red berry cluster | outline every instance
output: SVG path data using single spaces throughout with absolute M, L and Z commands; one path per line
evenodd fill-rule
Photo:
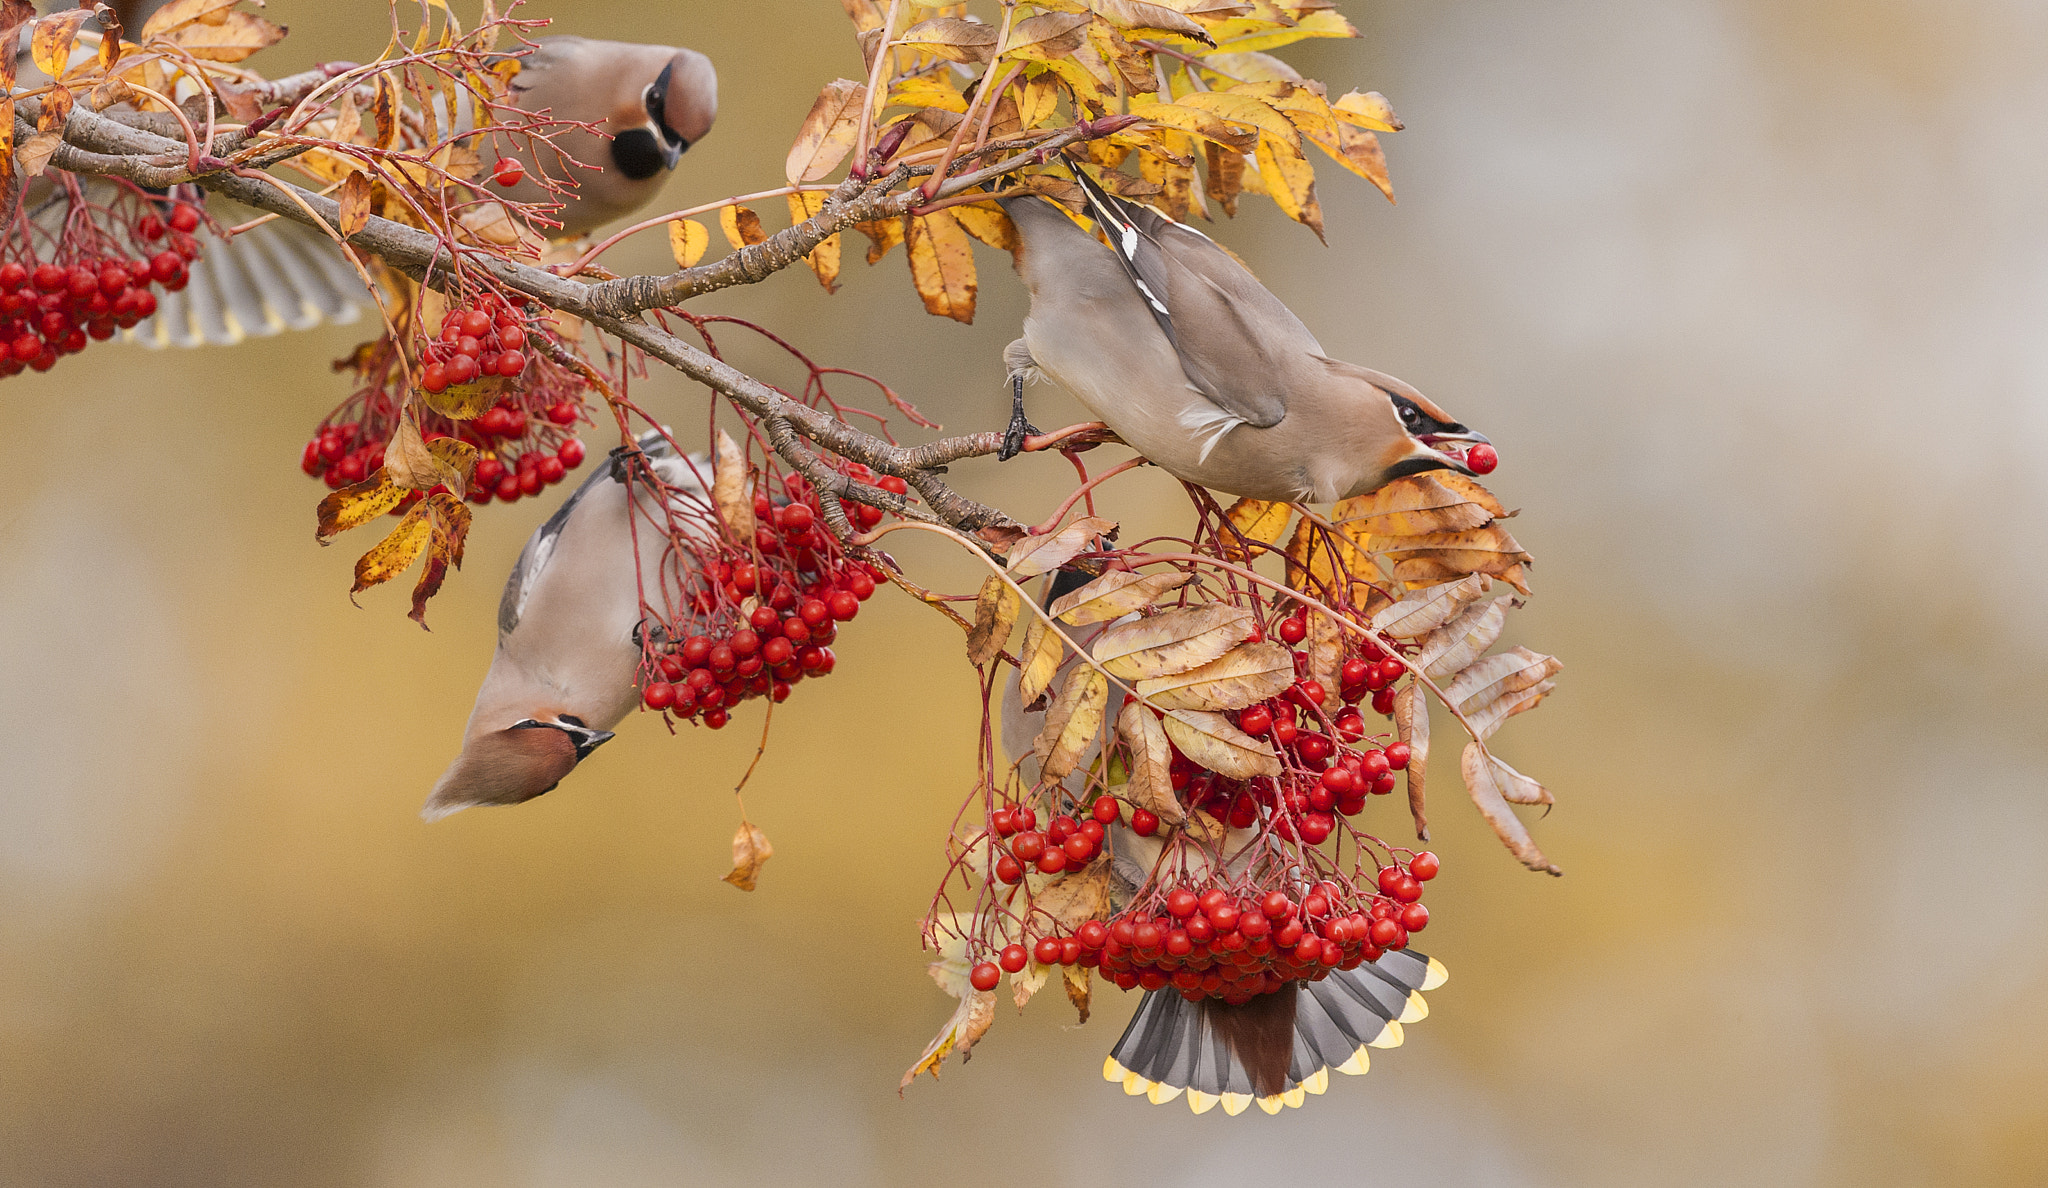
M 536 496 L 546 487 L 560 482 L 587 458 L 586 446 L 575 436 L 575 426 L 585 419 L 586 383 L 581 375 L 541 352 L 528 356 L 523 348 L 547 328 L 491 296 L 464 308 L 451 308 L 442 320 L 439 339 L 419 347 L 421 387 L 436 395 L 452 386 L 449 369 L 472 369 L 466 384 L 479 381 L 475 371 L 488 364 L 499 369 L 500 395 L 494 405 L 472 420 L 457 420 L 423 407 L 420 411 L 425 438 L 457 437 L 480 452 L 467 497 L 478 505 Z M 302 469 L 336 489 L 375 476 L 405 400 L 407 380 L 388 337 L 366 345 L 336 367 L 356 369 L 364 385 L 327 418 L 302 453 Z M 515 379 L 504 378 L 505 370 L 516 370 Z
M 728 707 L 762 695 L 781 703 L 800 680 L 828 675 L 837 663 L 831 649 L 840 623 L 852 620 L 876 588 L 878 571 L 843 556 L 820 522 L 815 494 L 798 475 L 783 480 L 789 498 L 779 506 L 764 493 L 753 501 L 757 524 L 754 550 L 705 562 L 690 608 L 697 624 L 722 623 L 717 631 L 698 631 L 653 652 L 647 663 L 650 679 L 642 691 L 647 708 L 698 720 L 715 730 L 728 723 Z
M 1027 867 L 1049 875 L 1084 866 L 1101 851 L 1107 826 L 1116 821 L 1121 811 L 1115 798 L 1104 796 L 1095 800 L 1090 817 L 1079 821 L 1065 814 L 1055 816 L 1044 831 L 1037 830 L 1037 812 L 1029 806 L 1010 806 L 994 809 L 991 820 L 994 835 L 1007 843 L 998 845 L 994 869 L 995 877 L 1004 884 L 1016 884 L 1024 879 Z
M 179 201 L 169 208 L 169 229 L 152 204 L 136 204 L 143 212 L 125 226 L 134 256 L 121 253 L 116 233 L 95 225 L 74 242 L 59 245 L 54 259 L 38 259 L 29 239 L 0 266 L 0 378 L 19 374 L 25 369 L 48 371 L 62 355 L 79 353 L 92 340 L 105 340 L 155 314 L 158 301 L 148 288 L 153 284 L 175 292 L 187 284 L 189 263 L 199 255 L 193 234 L 201 220 L 196 207 Z M 166 240 L 169 244 L 151 254 L 148 247 Z

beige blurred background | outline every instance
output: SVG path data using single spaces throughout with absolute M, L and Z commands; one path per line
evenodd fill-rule
M 2048 732 L 2043 729 L 2048 316 L 2048 10 L 2030 0 L 1353 1 L 1364 40 L 1301 46 L 1291 58 L 1336 87 L 1386 91 L 1411 129 L 1388 140 L 1399 207 L 1332 169 L 1321 190 L 1332 248 L 1257 203 L 1220 232 L 1337 353 L 1404 376 L 1492 435 L 1505 459 L 1492 481 L 1541 564 L 1516 638 L 1568 662 L 1560 694 L 1502 734 L 1503 752 L 1560 795 L 1535 832 L 1567 878 L 1523 873 L 1447 787 L 1435 813 L 1445 868 L 1426 945 L 1454 974 L 1406 1045 L 1299 1111 L 1225 1119 L 1127 1099 L 1097 1073 L 1134 1000 L 1108 993 L 1085 1028 L 1057 1001 L 1002 1018 L 971 1063 L 897 1097 L 895 1081 L 947 1013 L 915 943 L 947 823 L 971 776 L 975 701 L 955 630 L 901 597 L 879 596 L 845 632 L 838 674 L 787 703 L 746 803 L 778 849 L 756 894 L 719 883 L 759 709 L 719 737 L 638 720 L 561 790 L 529 805 L 421 825 L 414 812 L 455 745 L 489 651 L 499 582 L 545 504 L 489 509 L 425 634 L 405 620 L 402 590 L 344 597 L 357 540 L 319 550 L 299 448 L 344 385 L 327 370 L 360 326 L 174 355 L 105 347 L 0 388 L 11 443 L 0 487 L 0 1181 L 10 1185 L 485 1186 L 1035 1183 L 1772 1184 L 2037 1184 L 2048 1180 Z M 721 65 L 724 114 L 669 187 L 675 206 L 779 183 L 782 153 L 819 83 L 857 68 L 851 37 L 831 1 L 534 4 L 566 30 L 696 45 Z M 784 326 L 822 359 L 882 372 L 952 429 L 996 428 L 1005 410 L 998 358 L 1024 308 L 1005 260 L 985 254 L 980 315 L 971 329 L 921 315 L 896 255 L 828 300 L 802 273 L 703 303 Z M 376 52 L 382 5 L 276 0 L 269 12 L 294 27 L 273 68 Z M 958 467 L 963 487 L 1023 514 L 1048 511 L 1069 480 L 1057 458 Z M 1176 493 L 1152 474 L 1120 487 L 1119 515 L 1169 516 Z M 971 580 L 943 550 L 907 544 L 899 555 L 937 583 Z M 657 378 L 642 396 L 687 422 L 705 394 Z M 1041 388 L 1038 424 L 1076 412 Z

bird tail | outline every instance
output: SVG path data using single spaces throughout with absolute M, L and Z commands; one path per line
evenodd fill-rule
M 356 321 L 367 301 L 362 282 L 329 238 L 297 224 L 278 219 L 227 239 L 205 234 L 183 291 L 160 293 L 158 312 L 125 333 L 125 340 L 156 348 L 232 344 L 246 339 L 311 328 L 324 323 L 344 324 Z
M 1191 1110 L 1200 1115 L 1220 1104 L 1234 1116 L 1254 1103 L 1269 1114 L 1302 1104 L 1307 1094 L 1325 1092 L 1331 1070 L 1356 1076 L 1368 1072 L 1368 1047 L 1392 1048 L 1404 1042 L 1403 1026 L 1428 1015 L 1420 992 L 1442 986 L 1448 975 L 1442 964 L 1421 954 L 1402 949 L 1350 970 L 1333 970 L 1320 981 L 1300 981 L 1237 1006 L 1210 997 L 1189 1001 L 1171 987 L 1147 992 L 1104 1066 L 1104 1078 L 1159 1105 L 1185 1093 Z

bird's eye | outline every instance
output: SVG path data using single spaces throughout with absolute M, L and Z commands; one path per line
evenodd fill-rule
M 1417 410 L 1412 407 L 1402 407 L 1401 414 L 1405 422 L 1413 423 L 1419 421 L 1419 414 Z

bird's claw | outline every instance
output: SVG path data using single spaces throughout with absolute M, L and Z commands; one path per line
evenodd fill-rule
M 1005 432 L 1002 444 L 997 456 L 999 461 L 1007 461 L 1024 451 L 1026 438 L 1038 436 L 1039 431 L 1020 415 L 1014 416 Z

